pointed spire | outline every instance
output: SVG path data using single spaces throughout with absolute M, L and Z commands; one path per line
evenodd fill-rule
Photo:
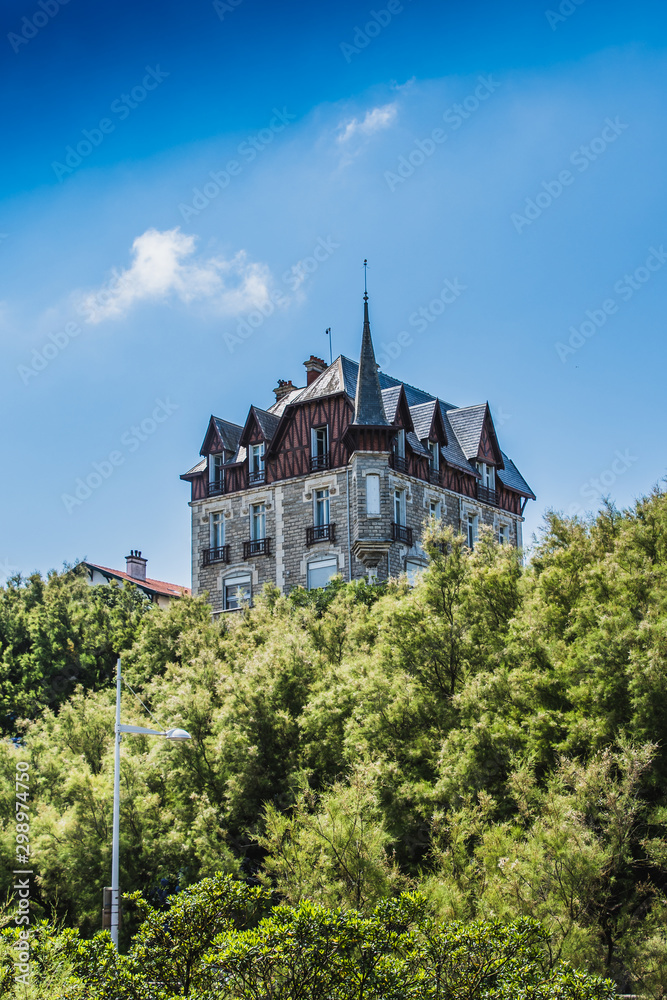
M 353 424 L 357 426 L 388 426 L 382 398 L 370 327 L 368 308 L 368 295 L 365 291 L 364 298 L 364 319 L 360 357 L 355 399 L 355 412 Z

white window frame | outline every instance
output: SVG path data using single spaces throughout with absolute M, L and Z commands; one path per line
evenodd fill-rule
M 440 446 L 438 442 L 429 441 L 428 442 L 428 447 L 430 454 L 430 467 L 435 471 L 439 471 Z
M 224 547 L 225 543 L 225 521 L 223 512 L 214 512 L 209 515 L 209 541 L 211 549 L 218 549 Z
M 309 561 L 306 570 L 306 574 L 307 590 L 319 589 L 319 587 L 326 586 L 326 583 L 315 586 L 311 586 L 311 571 L 332 569 L 333 570 L 329 575 L 327 582 L 338 573 L 338 564 L 336 556 L 331 556 Z
M 396 488 L 394 489 L 393 504 L 393 515 L 394 523 L 402 526 L 406 526 L 406 489 Z
M 441 515 L 442 505 L 440 500 L 431 498 L 428 502 L 429 506 L 429 517 L 433 517 L 437 520 L 441 519 Z
M 381 517 L 381 492 L 380 475 L 375 473 L 370 473 L 365 476 L 366 482 L 366 514 L 370 517 Z
M 472 552 L 478 539 L 479 523 L 479 514 L 473 511 L 468 511 L 466 515 L 466 543 Z
M 250 541 L 260 541 L 266 538 L 266 502 L 258 502 L 250 505 L 249 515 L 250 521 Z M 257 527 L 260 523 L 263 530 L 261 534 L 257 534 Z
M 510 525 L 506 522 L 499 522 L 498 527 L 498 532 L 497 536 L 499 545 L 510 544 Z
M 263 473 L 265 470 L 264 462 L 265 448 L 264 442 L 257 444 L 250 445 L 249 460 L 249 469 L 250 473 L 255 475 Z
M 396 441 L 396 453 L 397 457 L 401 458 L 405 458 L 405 429 L 399 429 L 397 434 Z
M 314 507 L 313 518 L 313 522 L 316 527 L 323 527 L 330 524 L 330 490 L 327 488 L 313 490 L 313 503 Z M 320 513 L 323 509 L 326 516 L 323 521 L 320 517 Z
M 328 425 L 324 425 L 311 428 L 311 457 L 320 457 L 324 456 L 328 453 L 329 441 Z M 323 450 L 319 446 L 319 442 L 318 435 L 323 435 L 324 445 Z
M 209 483 L 215 483 L 222 482 L 224 475 L 224 452 L 209 455 Z
M 244 574 L 227 577 L 222 582 L 223 606 L 224 611 L 240 610 L 242 603 L 252 604 L 252 583 L 250 574 Z M 240 601 L 238 599 L 238 590 L 242 589 L 242 597 Z M 235 590 L 235 595 L 232 599 L 228 591 Z M 230 607 L 230 601 L 236 606 Z
M 486 463 L 477 461 L 475 464 L 482 477 L 482 485 L 489 489 L 495 490 L 495 467 Z

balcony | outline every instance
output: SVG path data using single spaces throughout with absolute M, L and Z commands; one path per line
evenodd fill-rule
M 328 524 L 310 527 L 306 527 L 306 545 L 309 546 L 321 541 L 328 541 L 335 544 L 335 532 L 336 524 Z
M 225 483 L 224 476 L 207 482 L 207 495 L 210 497 L 218 496 L 224 494 L 225 490 Z
M 412 528 L 393 522 L 391 526 L 392 532 L 392 540 L 398 542 L 405 544 L 411 547 L 413 543 L 413 535 Z
M 429 465 L 429 480 L 431 484 L 437 485 L 441 485 L 441 470 L 437 468 L 432 465 Z
M 243 541 L 243 558 L 247 560 L 253 556 L 262 555 L 271 555 L 271 538 L 264 538 L 260 539 Z
M 202 554 L 203 558 L 202 559 L 203 566 L 207 566 L 213 563 L 221 562 L 226 563 L 230 563 L 230 545 L 224 545 L 220 547 L 205 549 Z
M 321 453 L 323 454 L 312 455 L 310 464 L 311 466 L 311 471 L 317 471 L 324 470 L 329 468 L 329 453 Z
M 266 472 L 265 468 L 260 470 L 253 470 L 249 471 L 248 478 L 248 482 L 249 486 L 264 484 L 266 481 Z
M 478 482 L 477 487 L 477 499 L 482 502 L 495 506 L 498 506 L 497 493 L 494 488 L 486 487 Z
M 390 455 L 390 466 L 397 471 L 407 473 L 408 467 L 408 461 L 404 456 L 400 456 L 395 452 L 392 451 Z

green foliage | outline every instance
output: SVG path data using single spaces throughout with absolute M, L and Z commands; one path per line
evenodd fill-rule
M 17 733 L 17 719 L 34 717 L 45 707 L 57 708 L 72 692 L 77 683 L 93 690 L 108 684 L 113 675 L 118 654 L 131 646 L 137 636 L 142 618 L 151 608 L 150 602 L 135 588 L 115 585 L 88 587 L 83 565 L 60 574 L 50 572 L 46 581 L 37 573 L 25 579 L 20 576 L 12 577 L 0 593 L 0 732 L 12 734 Z
M 530 565 L 483 533 L 471 554 L 459 537 L 431 522 L 423 536 L 431 565 L 411 589 L 404 578 L 381 587 L 334 581 L 321 592 L 294 591 L 286 597 L 269 587 L 253 608 L 212 621 L 205 601 L 183 600 L 164 611 L 140 606 L 133 590 L 88 587 L 76 573 L 12 582 L 0 594 L 0 674 L 8 733 L 20 732 L 22 743 L 0 742 L 0 889 L 8 890 L 13 862 L 13 774 L 18 758 L 31 764 L 31 840 L 37 877 L 34 913 L 58 917 L 90 936 L 99 926 L 102 885 L 109 883 L 113 712 L 112 670 L 116 650 L 122 649 L 126 676 L 159 721 L 188 729 L 194 740 L 180 747 L 138 736 L 122 740 L 121 887 L 160 905 L 173 893 L 221 871 L 272 891 L 287 908 L 244 930 L 226 928 L 210 952 L 248 969 L 244 948 L 268 949 L 255 996 L 285 996 L 322 947 L 331 956 L 337 928 L 370 927 L 378 908 L 397 906 L 408 888 L 424 893 L 426 910 L 395 932 L 405 936 L 386 967 L 416 976 L 410 948 L 427 968 L 427 927 L 445 956 L 454 953 L 441 935 L 451 932 L 468 955 L 485 950 L 465 935 L 476 927 L 495 955 L 504 949 L 504 927 L 542 926 L 538 979 L 483 986 L 487 996 L 584 997 L 598 989 L 571 969 L 610 976 L 621 992 L 667 998 L 667 495 L 657 491 L 623 513 L 608 505 L 590 522 L 549 514 Z M 147 912 L 129 907 L 121 934 L 129 956 L 139 923 Z M 147 725 L 145 712 L 128 691 L 123 696 L 123 721 Z M 54 701 L 47 685 L 72 661 L 78 666 Z M 302 931 L 314 950 L 283 960 Z M 445 979 L 448 997 L 478 995 Z M 117 961 L 98 937 L 99 963 Z M 386 995 L 399 990 L 387 972 Z

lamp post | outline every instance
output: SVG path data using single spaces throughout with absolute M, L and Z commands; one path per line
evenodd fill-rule
M 161 736 L 172 741 L 190 740 L 192 736 L 183 729 L 174 728 L 164 731 L 129 725 L 122 725 L 120 720 L 121 708 L 121 661 L 120 656 L 117 661 L 116 682 L 115 758 L 114 765 L 113 825 L 112 830 L 112 864 L 110 930 L 113 943 L 116 949 L 118 948 L 118 935 L 120 900 L 119 875 L 119 833 L 120 811 L 120 745 L 122 734 L 135 734 Z

